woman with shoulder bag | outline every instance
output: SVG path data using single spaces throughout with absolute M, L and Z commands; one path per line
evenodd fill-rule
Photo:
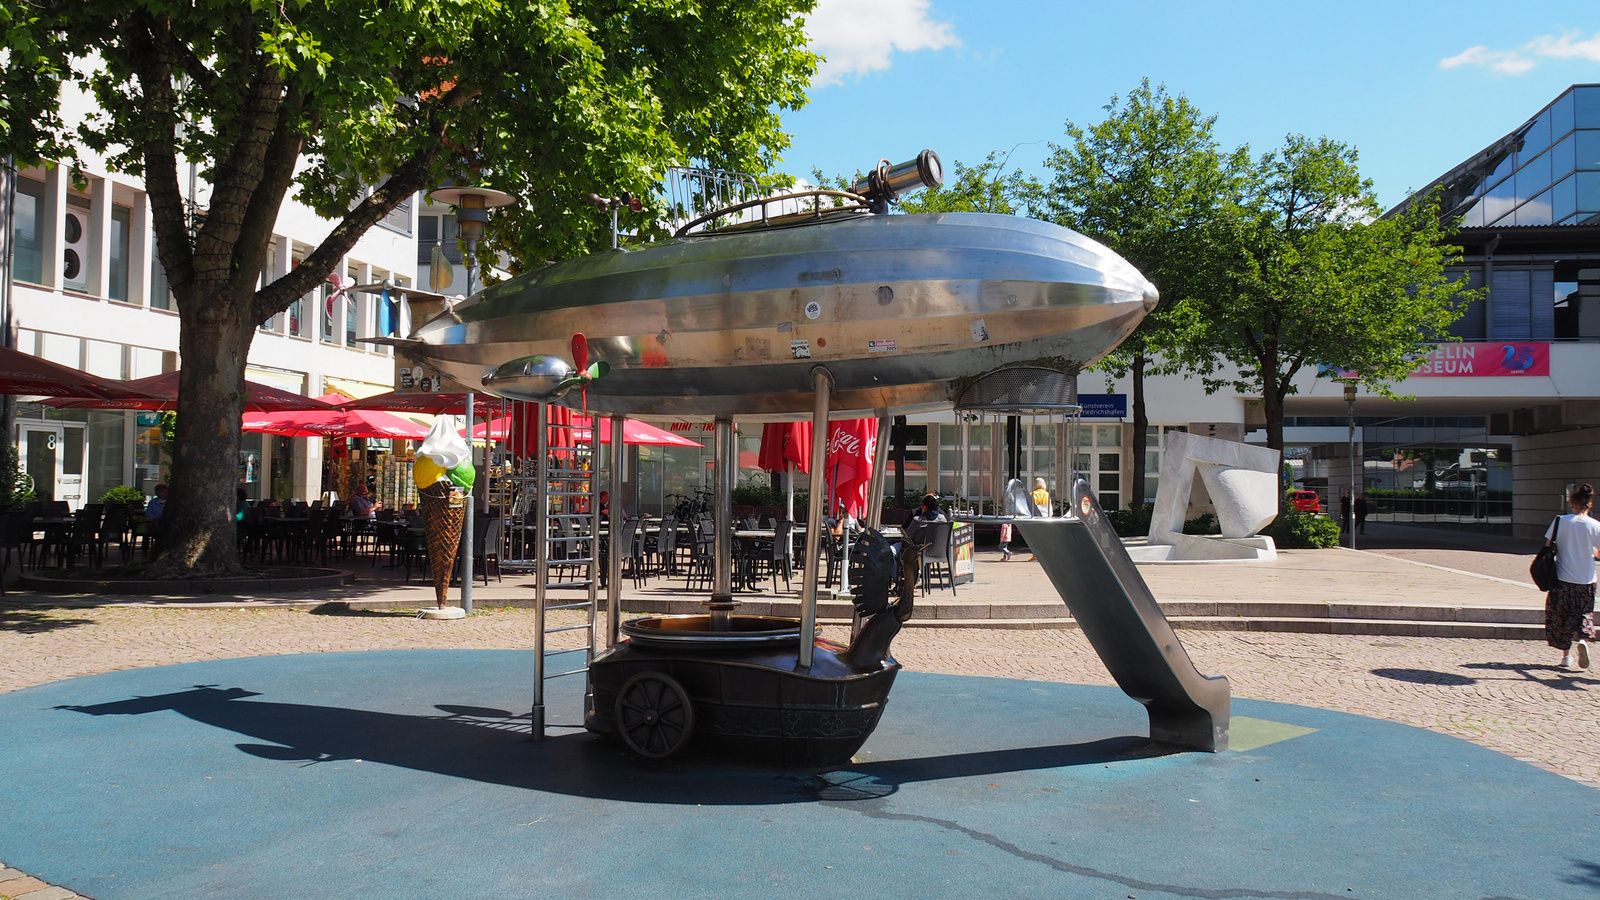
M 1563 651 L 1562 667 L 1571 670 L 1588 668 L 1590 663 L 1589 647 L 1583 631 L 1584 617 L 1593 612 L 1595 603 L 1596 557 L 1600 550 L 1600 523 L 1588 515 L 1593 506 L 1595 493 L 1592 485 L 1584 483 L 1568 498 L 1572 514 L 1559 517 L 1546 533 L 1547 546 L 1555 546 L 1557 583 L 1548 593 L 1546 603 L 1546 632 L 1548 645 Z

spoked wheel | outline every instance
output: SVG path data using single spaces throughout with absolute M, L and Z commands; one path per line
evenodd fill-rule
M 680 751 L 689 741 L 694 729 L 694 711 L 687 693 L 676 680 L 664 674 L 653 672 L 642 672 L 629 679 L 619 692 L 615 705 L 617 732 L 627 747 L 639 756 L 650 759 L 663 759 Z

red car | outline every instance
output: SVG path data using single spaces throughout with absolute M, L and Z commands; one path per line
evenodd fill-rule
M 1308 490 L 1294 491 L 1291 497 L 1293 508 L 1297 511 L 1315 513 L 1320 513 L 1320 505 L 1318 494 L 1314 491 Z

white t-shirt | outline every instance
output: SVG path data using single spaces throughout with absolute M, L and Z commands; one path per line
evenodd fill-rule
M 1569 515 L 1560 516 L 1558 533 L 1554 522 L 1544 535 L 1548 539 L 1556 531 L 1557 559 L 1557 579 L 1571 584 L 1590 584 L 1596 582 L 1596 569 L 1594 552 L 1600 549 L 1600 522 L 1585 515 Z

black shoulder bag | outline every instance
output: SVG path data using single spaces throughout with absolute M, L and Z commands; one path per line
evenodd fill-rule
M 1538 589 L 1549 592 L 1557 584 L 1557 558 L 1555 540 L 1559 533 L 1560 517 L 1556 517 L 1550 542 L 1539 550 L 1530 567 L 1530 574 Z

